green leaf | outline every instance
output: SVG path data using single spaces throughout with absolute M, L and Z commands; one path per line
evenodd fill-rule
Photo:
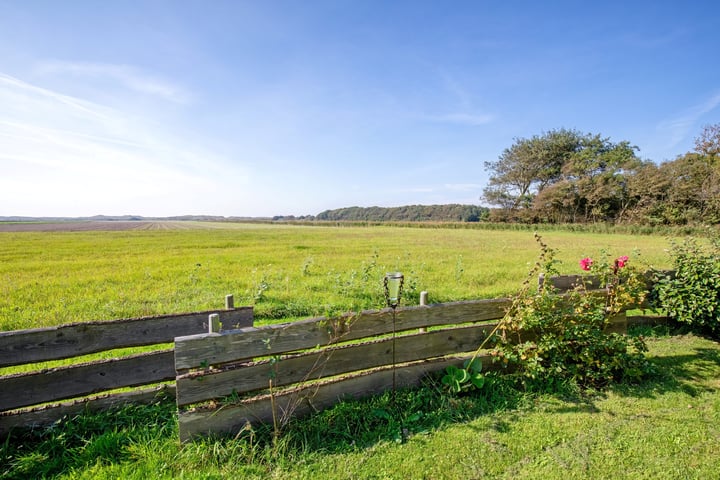
M 463 369 L 457 369 L 453 375 L 455 380 L 459 383 L 465 383 L 470 380 L 470 373 Z
M 372 413 L 377 418 L 379 418 L 387 420 L 392 420 L 392 417 L 390 413 L 383 409 L 374 409 Z
M 482 370 L 482 361 L 480 358 L 476 357 L 471 359 L 467 359 L 462 366 L 468 371 L 476 373 L 480 373 Z
M 472 376 L 471 381 L 471 382 L 476 388 L 481 389 L 483 388 L 485 381 L 485 376 L 480 374 L 476 374 Z

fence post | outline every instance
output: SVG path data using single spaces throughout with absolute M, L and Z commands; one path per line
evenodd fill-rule
M 234 298 L 232 294 L 230 294 L 225 296 L 225 308 L 226 310 L 230 310 L 234 309 Z
M 426 306 L 427 304 L 428 296 L 428 292 L 426 291 L 421 291 L 420 294 L 420 306 Z M 426 328 L 420 328 L 418 333 L 426 333 Z
M 211 314 L 209 315 L 208 324 L 208 333 L 219 333 L 220 331 L 220 318 L 219 314 L 215 313 L 216 314 Z

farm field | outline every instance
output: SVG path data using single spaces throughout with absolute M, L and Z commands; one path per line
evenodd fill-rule
M 382 306 L 381 280 L 386 271 L 401 271 L 406 275 L 405 304 L 417 303 L 420 290 L 428 290 L 431 303 L 509 295 L 518 288 L 539 251 L 531 232 L 516 231 L 400 228 L 396 227 L 333 227 L 187 222 L 127 222 L 126 229 L 120 229 L 121 222 L 110 222 L 111 230 L 95 231 L 69 224 L 63 229 L 56 225 L 46 231 L 0 231 L 0 330 L 42 327 L 69 323 L 221 308 L 225 294 L 234 294 L 236 305 L 254 305 L 258 321 L 315 316 Z M 541 233 L 545 242 L 558 251 L 561 273 L 579 273 L 578 259 L 587 256 L 598 257 L 603 249 L 610 256 L 630 255 L 632 261 L 660 268 L 669 266 L 668 240 L 662 237 L 553 231 Z

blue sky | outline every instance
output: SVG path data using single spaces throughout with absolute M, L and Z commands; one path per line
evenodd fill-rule
M 0 215 L 44 216 L 209 214 L 231 216 L 306 215 L 337 207 L 456 203 L 477 204 L 488 177 L 483 162 L 496 159 L 513 141 L 558 128 L 571 128 L 637 144 L 640 157 L 662 163 L 690 150 L 703 125 L 720 122 L 720 2 L 390 1 L 355 0 L 235 1 L 79 1 L 0 0 Z

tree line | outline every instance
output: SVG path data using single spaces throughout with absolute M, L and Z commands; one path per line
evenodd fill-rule
M 444 205 L 412 205 L 396 207 L 349 207 L 323 211 L 314 217 L 315 220 L 328 221 L 412 221 L 465 222 L 478 222 L 489 218 L 489 209 L 482 206 L 454 204 L 446 204 Z
M 695 140 L 695 150 L 659 164 L 637 157 L 638 148 L 626 141 L 614 142 L 598 134 L 582 133 L 576 130 L 558 129 L 528 138 L 519 138 L 499 156 L 498 161 L 484 162 L 491 176 L 480 200 L 494 206 L 487 217 L 492 221 L 540 223 L 575 223 L 602 222 L 656 225 L 720 224 L 720 124 L 706 126 Z

